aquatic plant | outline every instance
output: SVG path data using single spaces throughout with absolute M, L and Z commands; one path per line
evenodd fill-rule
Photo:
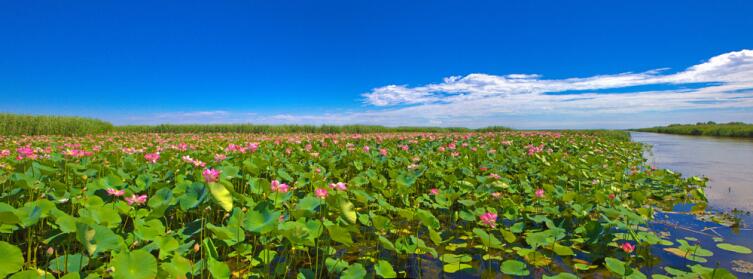
M 702 212 L 705 204 L 704 178 L 684 178 L 670 170 L 652 169 L 642 157 L 643 146 L 607 132 L 524 132 L 325 134 L 254 135 L 250 134 L 158 134 L 118 133 L 70 137 L 48 136 L 6 137 L 0 144 L 0 174 L 0 276 L 41 276 L 137 278 L 276 277 L 328 278 L 397 277 L 436 277 L 440 273 L 473 276 L 487 272 L 520 276 L 543 275 L 557 279 L 608 273 L 614 276 L 641 277 L 640 267 L 656 263 L 650 247 L 667 247 L 666 253 L 702 263 L 712 251 L 688 241 L 653 231 L 647 226 L 657 213 L 679 204 L 694 204 Z M 727 270 L 696 265 L 664 273 L 723 274 Z M 719 243 L 717 248 L 743 255 L 751 250 L 733 243 Z

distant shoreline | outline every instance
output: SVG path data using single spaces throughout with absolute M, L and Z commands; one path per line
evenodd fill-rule
M 686 124 L 673 124 L 666 126 L 661 126 L 648 128 L 630 129 L 630 131 L 647 132 L 682 135 L 703 136 L 725 137 L 748 138 L 753 138 L 753 124 L 749 124 L 740 122 L 721 123 L 705 122 L 706 123 Z

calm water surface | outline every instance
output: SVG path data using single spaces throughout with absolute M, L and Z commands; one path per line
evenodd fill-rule
M 631 132 L 632 140 L 652 145 L 652 150 L 646 154 L 647 159 L 659 168 L 665 168 L 680 172 L 686 176 L 699 176 L 704 175 L 709 178 L 708 187 L 706 191 L 710 207 L 725 210 L 738 209 L 748 211 L 753 211 L 753 140 L 747 139 L 688 136 L 651 133 Z

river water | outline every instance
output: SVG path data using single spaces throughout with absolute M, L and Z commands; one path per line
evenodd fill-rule
M 748 139 L 690 136 L 635 132 L 630 132 L 633 141 L 651 145 L 651 149 L 646 151 L 645 155 L 649 162 L 660 168 L 670 169 L 681 173 L 685 176 L 705 176 L 709 178 L 706 191 L 710 209 L 725 212 L 735 209 L 746 211 L 753 211 L 753 140 Z M 749 228 L 753 223 L 753 217 L 748 214 L 737 215 L 744 222 L 740 228 L 728 228 L 712 222 L 700 221 L 692 215 L 680 214 L 657 214 L 657 221 L 649 226 L 656 231 L 663 231 L 671 234 L 675 237 L 688 237 L 698 244 L 714 253 L 705 266 L 726 268 L 739 278 L 753 278 L 753 254 L 740 254 L 723 250 L 717 248 L 715 239 L 748 247 L 753 247 L 753 231 Z M 697 263 L 665 252 L 659 246 L 651 250 L 662 260 L 660 265 L 642 268 L 643 272 L 663 274 L 665 266 L 681 269 Z
M 746 211 L 753 211 L 753 139 L 688 136 L 651 133 L 631 132 L 632 140 L 651 145 L 651 151 L 646 152 L 647 159 L 659 168 L 670 169 L 681 173 L 686 176 L 707 176 L 709 180 L 706 191 L 710 207 L 715 209 L 724 210 L 738 209 Z

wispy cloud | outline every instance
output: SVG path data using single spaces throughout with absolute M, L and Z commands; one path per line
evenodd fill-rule
M 188 120 L 204 120 L 202 122 L 229 122 L 323 124 L 431 125 L 476 127 L 490 125 L 507 125 L 525 128 L 555 128 L 632 127 L 667 123 L 654 119 L 659 118 L 674 122 L 684 122 L 714 120 L 730 120 L 753 121 L 753 50 L 741 50 L 722 54 L 678 72 L 671 73 L 669 69 L 663 68 L 637 73 L 624 73 L 560 79 L 548 79 L 538 74 L 519 74 L 497 75 L 481 73 L 446 77 L 440 82 L 415 86 L 403 85 L 388 85 L 376 88 L 362 95 L 366 110 L 339 113 L 260 115 L 220 111 L 208 112 L 188 112 L 156 115 L 156 120 L 180 119 L 179 123 Z
M 443 82 L 412 87 L 405 85 L 388 85 L 374 89 L 370 92 L 363 94 L 364 100 L 367 104 L 382 107 L 401 105 L 428 106 L 433 109 L 440 107 L 451 108 L 471 105 L 475 111 L 513 113 L 539 111 L 582 112 L 586 109 L 614 112 L 617 108 L 627 111 L 637 111 L 652 110 L 657 108 L 674 109 L 697 107 L 698 101 L 729 99 L 742 96 L 730 92 L 753 87 L 753 50 L 741 50 L 720 55 L 680 72 L 669 74 L 664 74 L 668 69 L 659 69 L 638 73 L 625 73 L 578 78 L 556 79 L 545 79 L 538 75 L 511 74 L 502 76 L 479 73 L 444 78 Z M 636 91 L 614 96 L 600 94 L 600 90 L 646 85 L 704 83 L 719 83 L 714 86 L 689 90 Z M 578 101 L 567 96 L 544 94 L 550 92 L 561 92 L 570 90 L 592 90 L 591 94 L 582 95 Z M 749 102 L 736 104 L 750 106 Z

